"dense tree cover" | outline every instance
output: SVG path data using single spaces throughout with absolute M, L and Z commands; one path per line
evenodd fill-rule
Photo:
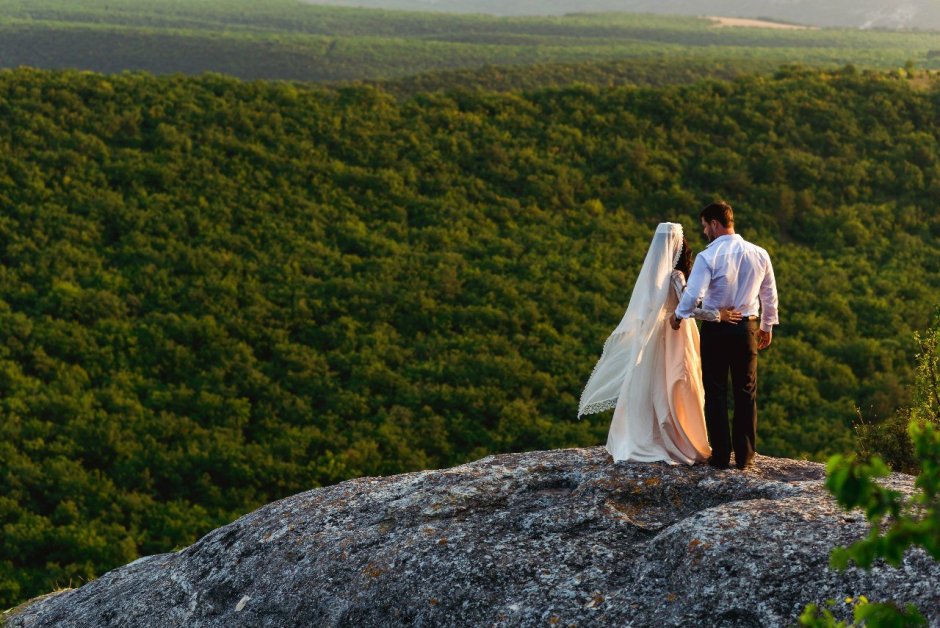
M 940 59 L 929 54 L 940 49 L 940 33 L 876 32 L 844 29 L 780 30 L 749 28 L 716 28 L 708 19 L 620 14 L 517 18 L 390 11 L 315 6 L 292 0 L 153 0 L 144 4 L 136 0 L 0 0 L 0 67 L 74 68 L 112 73 L 127 70 L 145 70 L 159 74 L 220 72 L 246 79 L 276 79 L 326 81 L 387 79 L 434 71 L 478 68 L 486 64 L 499 66 L 631 60 L 642 70 L 628 72 L 637 77 L 654 77 L 648 69 L 666 66 L 662 73 L 674 79 L 651 81 L 658 85 L 690 74 L 688 67 L 735 66 L 744 71 L 764 70 L 786 63 L 820 64 L 835 67 L 851 63 L 861 67 L 893 69 L 912 61 L 922 69 L 940 69 Z
M 133 558 L 186 545 L 202 533 L 276 497 L 352 477 L 450 465 L 495 452 L 603 443 L 610 414 L 575 420 L 578 396 L 607 336 L 622 314 L 654 227 L 662 220 L 681 221 L 697 249 L 696 210 L 714 197 L 726 197 L 737 207 L 739 232 L 765 246 L 775 259 L 783 322 L 760 365 L 760 451 L 764 454 L 819 457 L 852 449 L 851 425 L 858 402 L 869 416 L 886 417 L 907 401 L 903 388 L 912 378 L 911 332 L 927 327 L 940 283 L 940 216 L 933 207 L 940 190 L 940 99 L 934 86 L 889 75 L 788 69 L 774 76 L 653 89 L 573 87 L 509 94 L 463 90 L 398 99 L 374 87 L 330 89 L 283 83 L 243 82 L 217 75 L 192 78 L 21 70 L 0 72 L 0 421 L 0 606 L 88 577 Z
M 683 59 L 667 56 L 656 58 L 598 62 L 535 64 L 522 66 L 501 66 L 487 65 L 473 70 L 450 70 L 421 73 L 401 78 L 368 82 L 400 97 L 412 96 L 418 93 L 460 88 L 496 91 L 526 91 L 577 84 L 610 87 L 625 85 L 656 86 L 690 83 L 707 78 L 730 80 L 758 72 L 772 73 L 780 66 L 773 62 L 763 63 L 742 58 L 714 60 Z

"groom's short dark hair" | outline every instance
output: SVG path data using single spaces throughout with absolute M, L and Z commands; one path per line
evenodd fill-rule
M 707 223 L 713 220 L 717 220 L 723 227 L 727 228 L 734 225 L 734 219 L 732 207 L 726 201 L 720 200 L 711 203 L 700 212 L 700 219 L 702 219 Z

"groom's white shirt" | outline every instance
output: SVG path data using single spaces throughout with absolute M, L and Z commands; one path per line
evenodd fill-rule
M 676 310 L 676 318 L 690 318 L 697 302 L 702 299 L 702 308 L 708 310 L 731 308 L 738 310 L 744 317 L 761 315 L 760 329 L 769 332 L 778 322 L 778 298 L 771 260 L 766 250 L 747 241 L 737 234 L 728 234 L 716 238 L 703 251 L 697 255 L 691 271 L 686 290 Z

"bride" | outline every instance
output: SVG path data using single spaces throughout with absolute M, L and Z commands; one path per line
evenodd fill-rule
M 691 321 L 673 332 L 668 319 L 678 305 L 691 264 L 691 251 L 685 241 L 681 225 L 673 223 L 659 223 L 635 285 L 625 316 L 605 343 L 602 354 L 581 396 L 578 417 L 614 408 L 606 448 L 616 461 L 626 460 L 646 462 L 661 461 L 690 464 L 707 460 L 711 452 L 707 437 L 704 416 L 704 394 L 701 371 L 699 330 Z M 741 314 L 731 310 L 695 310 L 695 318 L 736 323 Z

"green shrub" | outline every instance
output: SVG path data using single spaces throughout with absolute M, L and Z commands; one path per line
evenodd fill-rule
M 855 426 L 858 455 L 862 459 L 869 459 L 876 455 L 885 462 L 892 470 L 910 474 L 915 474 L 919 471 L 914 453 L 914 448 L 907 429 L 911 421 L 911 410 L 903 407 L 882 422 L 868 422 L 860 415 L 860 420 Z
M 940 426 L 940 344 L 940 310 L 938 310 L 932 325 L 924 335 L 915 332 L 914 336 L 918 351 L 911 407 L 900 409 L 886 420 L 876 423 L 866 422 L 859 411 L 859 421 L 856 425 L 857 452 L 864 460 L 876 455 L 895 471 L 914 474 L 919 472 L 918 461 L 908 429 L 912 421 Z

